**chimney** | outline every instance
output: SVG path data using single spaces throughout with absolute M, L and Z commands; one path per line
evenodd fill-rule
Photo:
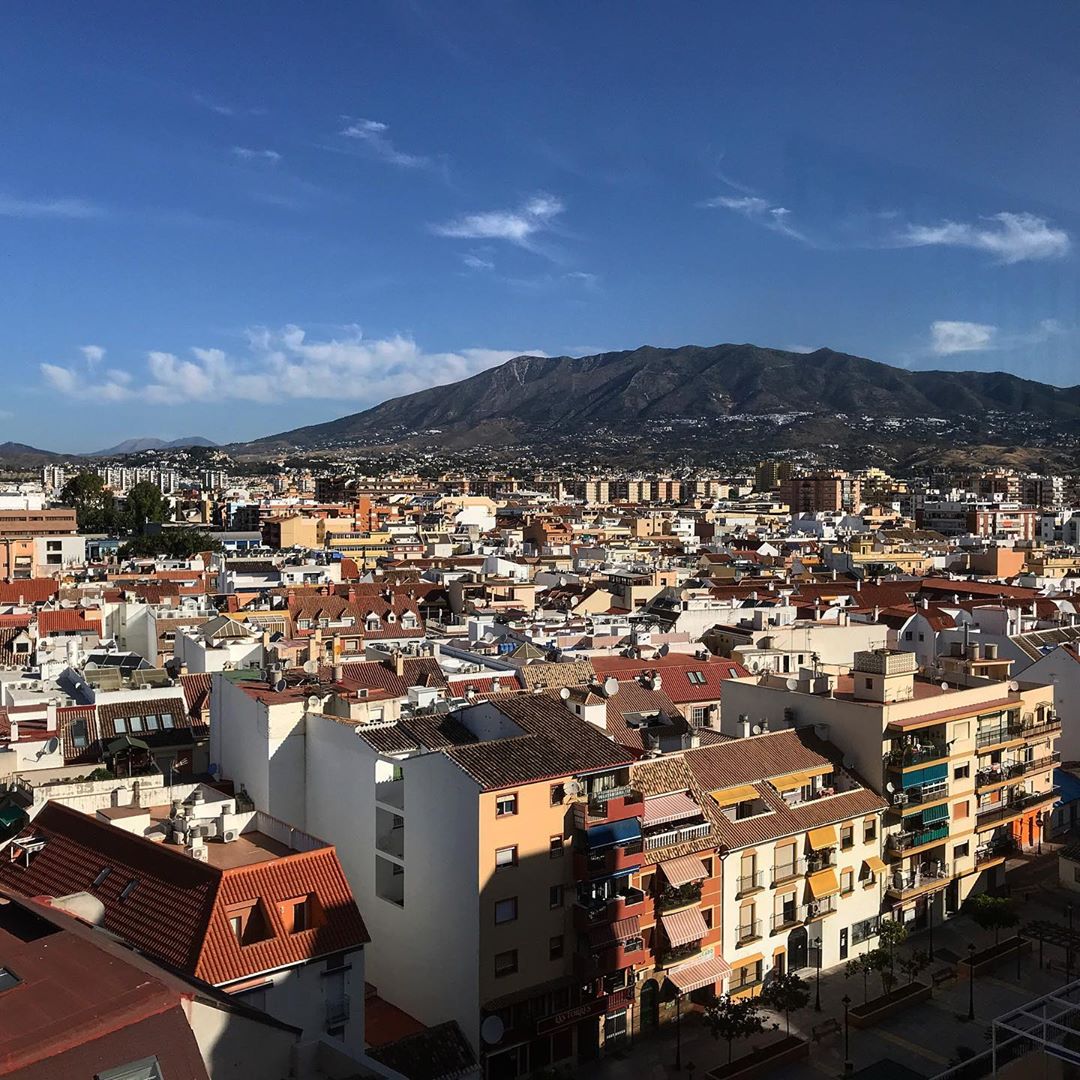
M 399 677 L 404 677 L 404 668 L 405 658 L 400 649 L 395 649 L 392 655 L 393 665 L 395 674 Z
M 340 683 L 343 679 L 344 675 L 343 666 L 340 662 L 333 665 L 333 678 L 336 683 Z
M 347 599 L 349 603 L 355 603 L 357 596 L 355 588 L 350 584 L 347 593 Z
M 738 721 L 739 731 L 739 737 L 744 738 L 749 738 L 751 734 L 751 726 L 749 718 L 745 714 L 741 714 Z
M 920 600 L 920 606 L 922 610 L 928 610 L 930 605 L 928 598 L 925 597 Z

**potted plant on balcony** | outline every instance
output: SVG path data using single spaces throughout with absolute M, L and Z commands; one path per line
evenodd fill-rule
M 810 990 L 808 985 L 796 972 L 785 972 L 784 974 L 775 976 L 762 991 L 758 1000 L 767 1007 L 784 1014 L 786 1033 L 790 1037 L 790 1012 L 800 1010 L 806 1007 L 810 998 Z

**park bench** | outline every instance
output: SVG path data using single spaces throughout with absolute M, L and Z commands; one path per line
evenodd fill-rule
M 957 977 L 957 970 L 953 967 L 943 967 L 932 973 L 932 986 L 937 987 L 949 980 Z
M 841 1030 L 841 1026 L 840 1021 L 835 1018 L 830 1018 L 812 1027 L 812 1041 L 817 1042 L 831 1034 L 839 1034 Z

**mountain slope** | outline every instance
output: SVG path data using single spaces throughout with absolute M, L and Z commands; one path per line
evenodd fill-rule
M 450 386 L 437 387 L 390 400 L 360 413 L 258 440 L 246 448 L 254 450 L 287 445 L 306 448 L 348 443 L 392 443 L 433 429 L 457 435 L 459 445 L 481 442 L 493 431 L 509 432 L 526 440 L 556 429 L 561 433 L 585 432 L 597 428 L 639 430 L 643 422 L 765 419 L 778 413 L 827 418 L 834 429 L 859 420 L 864 425 L 885 418 L 975 423 L 988 419 L 1007 426 L 1036 419 L 1061 433 L 1080 434 L 1080 387 L 1062 389 L 1004 373 L 913 371 L 826 349 L 807 354 L 727 343 L 712 347 L 642 348 L 575 359 L 519 357 Z
M 128 439 L 110 448 L 94 452 L 88 456 L 96 457 L 117 456 L 142 452 L 149 450 L 174 449 L 197 446 L 206 447 L 215 447 L 216 443 L 204 437 L 198 436 L 191 436 L 168 441 L 153 437 L 139 437 Z

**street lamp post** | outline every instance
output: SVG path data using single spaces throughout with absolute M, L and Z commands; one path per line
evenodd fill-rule
M 974 966 L 975 946 L 973 943 L 968 945 L 969 955 L 969 1007 L 967 1020 L 971 1021 L 975 1019 L 974 1004 Z
M 1066 903 L 1065 908 L 1065 913 L 1067 918 L 1070 934 L 1073 930 L 1073 908 L 1071 903 Z
M 849 1027 L 849 1008 L 851 1003 L 851 999 L 849 995 L 845 994 L 842 1000 L 844 1008 L 844 1069 L 845 1075 L 849 1075 L 853 1070 L 853 1066 L 850 1056 Z
M 1019 982 L 1021 978 L 1021 961 L 1023 940 L 1018 932 L 1016 941 L 1017 947 L 1017 974 L 1016 972 L 1017 981 Z
M 821 1012 L 821 1005 L 820 986 L 822 959 L 822 944 L 820 940 L 815 947 L 816 983 L 815 1006 L 815 1011 Z
M 683 1068 L 683 1009 L 681 1009 L 681 1002 L 683 1002 L 683 996 L 676 991 L 675 998 L 675 1068 L 679 1069 Z
M 933 926 L 934 904 L 935 897 L 932 893 L 928 899 L 927 909 L 928 915 L 928 930 L 929 936 L 928 947 L 928 957 L 929 961 L 933 962 L 935 958 L 933 938 Z

